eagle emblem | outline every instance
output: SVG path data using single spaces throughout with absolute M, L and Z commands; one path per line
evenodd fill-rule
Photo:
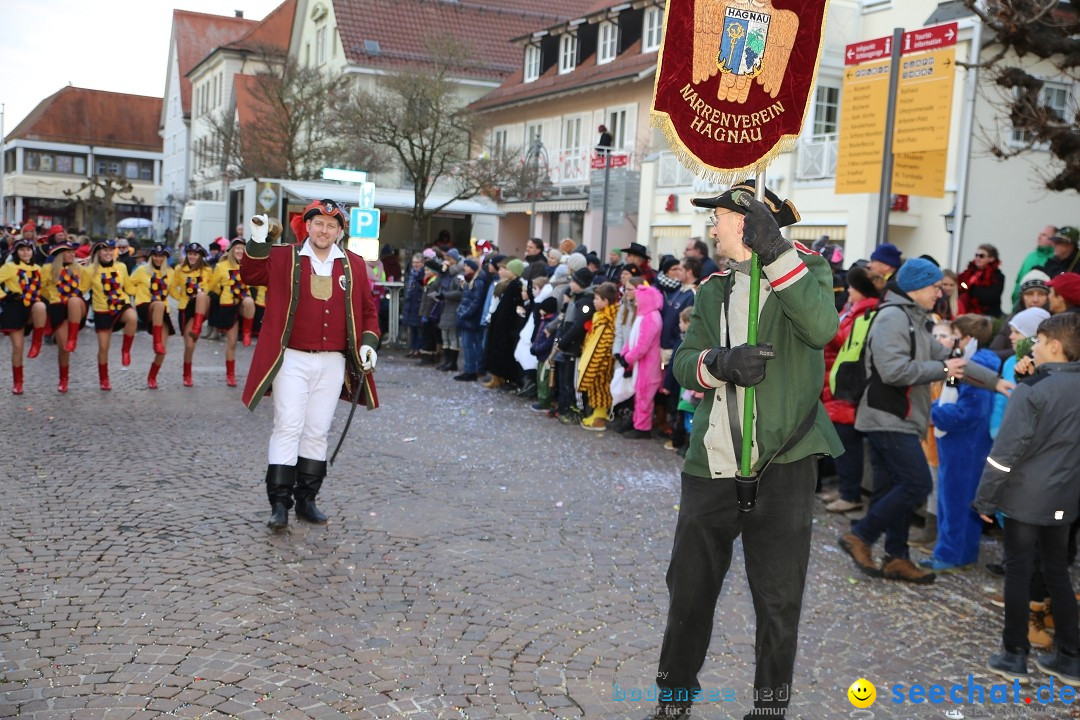
M 778 95 L 798 32 L 799 18 L 794 11 L 774 9 L 771 0 L 694 0 L 693 79 L 695 85 L 721 73 L 717 95 L 719 100 L 741 103 L 746 102 L 752 82 L 756 80 L 773 99 Z

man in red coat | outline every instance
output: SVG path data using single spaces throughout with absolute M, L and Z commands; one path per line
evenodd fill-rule
M 297 518 L 320 525 L 328 520 L 314 503 L 327 471 L 328 436 L 338 398 L 349 396 L 351 388 L 343 389 L 347 364 L 360 380 L 369 410 L 377 405 L 370 375 L 376 366 L 379 325 L 363 258 L 337 247 L 348 223 L 343 209 L 332 200 L 316 200 L 306 207 L 302 217 L 307 237 L 302 246 L 267 244 L 268 216 L 262 215 L 251 218 L 250 233 L 240 271 L 245 284 L 267 286 L 265 316 L 242 398 L 251 411 L 271 388 L 274 405 L 274 427 L 270 438 L 266 486 L 272 513 L 267 525 L 274 530 L 284 530 L 295 497 Z

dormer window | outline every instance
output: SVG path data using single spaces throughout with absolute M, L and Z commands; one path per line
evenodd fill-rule
M 523 82 L 532 82 L 538 79 L 540 74 L 541 60 L 541 54 L 540 47 L 535 45 L 526 46 L 525 54 Z
M 660 46 L 662 34 L 662 8 L 654 6 L 647 9 L 644 14 L 644 20 L 642 44 L 642 52 L 649 52 L 658 50 Z
M 563 74 L 571 72 L 575 69 L 577 61 L 577 36 L 568 33 L 563 35 L 560 41 L 560 54 L 559 73 Z
M 614 60 L 617 54 L 618 40 L 618 26 L 612 22 L 604 21 L 599 25 L 599 37 L 597 55 L 597 64 L 603 64 L 608 63 Z

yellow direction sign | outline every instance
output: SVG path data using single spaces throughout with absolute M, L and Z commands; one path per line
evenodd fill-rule
M 955 47 L 903 56 L 901 60 L 901 73 L 898 86 L 895 129 L 893 137 L 893 152 L 897 154 L 943 150 L 948 148 L 949 131 L 955 74 Z
M 875 193 L 880 191 L 889 81 L 889 60 L 847 67 L 844 74 L 838 143 L 836 194 Z
M 947 149 L 919 152 L 895 154 L 892 178 L 892 193 L 940 198 L 944 196 Z

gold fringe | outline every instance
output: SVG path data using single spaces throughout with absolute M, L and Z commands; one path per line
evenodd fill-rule
M 784 135 L 756 162 L 746 166 L 735 168 L 722 168 L 711 165 L 697 157 L 685 144 L 679 136 L 668 113 L 653 110 L 651 114 L 650 123 L 652 127 L 660 129 L 664 134 L 673 153 L 684 167 L 696 176 L 710 182 L 729 186 L 762 173 L 780 154 L 794 150 L 798 140 L 798 135 Z

